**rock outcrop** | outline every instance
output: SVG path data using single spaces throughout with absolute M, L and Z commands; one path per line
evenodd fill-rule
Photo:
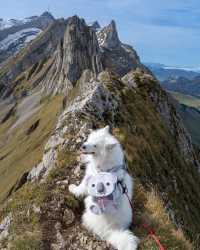
M 95 21 L 88 24 L 88 26 L 92 28 L 93 29 L 95 30 L 93 31 L 98 31 L 101 27 L 99 23 L 97 22 L 99 21 Z
M 46 91 L 50 94 L 53 92 L 55 94 L 63 91 L 69 89 L 74 86 L 84 70 L 89 68 L 96 75 L 103 70 L 102 65 L 100 51 L 98 43 L 95 32 L 87 26 L 84 20 L 75 16 L 68 19 L 65 33 L 63 39 L 61 39 L 60 43 L 55 53 L 55 59 L 49 71 L 48 76 L 42 83 L 42 86 L 45 86 Z
M 138 68 L 145 70 L 145 66 L 141 65 L 140 59 L 135 50 L 129 45 L 124 44 L 120 42 L 117 31 L 115 21 L 111 21 L 111 23 L 107 26 L 103 28 L 99 31 L 97 33 L 99 44 L 102 50 L 102 59 L 104 68 L 106 68 L 110 70 L 119 74 L 119 76 L 123 76 L 129 72 L 131 70 Z

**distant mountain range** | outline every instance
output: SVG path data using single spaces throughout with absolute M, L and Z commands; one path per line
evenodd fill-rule
M 0 64 L 9 58 L 9 57 L 14 55 L 22 49 L 40 33 L 44 30 L 55 20 L 53 16 L 48 12 L 44 12 L 41 16 L 37 16 L 27 17 L 28 18 L 18 20 L 14 19 L 6 20 L 0 19 Z
M 166 80 L 161 83 L 164 88 L 169 91 L 173 91 L 181 93 L 188 95 L 190 95 L 200 97 L 200 76 L 196 76 L 195 78 L 191 79 L 186 78 L 184 77 L 180 77 L 176 79 L 170 79 Z
M 161 84 L 166 90 L 171 91 L 177 92 L 188 95 L 196 96 L 200 96 L 200 68 L 196 67 L 177 67 L 167 66 L 163 64 L 155 63 L 146 63 L 145 65 L 147 66 L 158 79 L 161 83 Z
M 180 77 L 184 77 L 190 79 L 192 79 L 200 75 L 200 67 L 183 67 L 167 66 L 163 64 L 155 63 L 144 63 L 155 75 L 158 79 L 160 81 L 164 81 L 170 78 L 176 79 Z

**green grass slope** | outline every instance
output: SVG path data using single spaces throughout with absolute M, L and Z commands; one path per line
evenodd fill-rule
M 196 97 L 176 92 L 170 92 L 175 99 L 181 104 L 178 110 L 183 120 L 185 126 L 190 134 L 192 138 L 193 143 L 199 147 L 200 147 L 200 128 L 200 99 Z
M 40 162 L 44 151 L 44 146 L 47 141 L 53 130 L 57 120 L 57 116 L 60 112 L 62 101 L 62 96 L 58 96 L 52 99 L 47 99 L 43 101 L 40 105 L 40 109 L 30 118 L 20 125 L 14 129 L 10 130 L 11 126 L 15 123 L 16 119 L 15 115 L 11 116 L 6 122 L 0 125 L 0 201 L 2 201 L 8 194 L 11 189 L 16 183 L 21 176 L 26 172 L 33 168 L 33 166 Z M 31 131 L 31 127 L 39 121 L 39 125 L 35 130 Z

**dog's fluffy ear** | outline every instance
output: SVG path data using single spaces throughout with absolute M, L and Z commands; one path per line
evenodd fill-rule
M 114 143 L 110 144 L 106 144 L 106 149 L 108 150 L 112 150 L 118 143 Z
M 104 126 L 104 131 L 107 133 L 111 132 L 110 131 L 110 126 L 108 124 L 105 128 Z

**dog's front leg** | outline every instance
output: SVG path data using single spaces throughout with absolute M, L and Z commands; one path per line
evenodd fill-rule
M 77 198 L 81 196 L 85 196 L 87 193 L 87 183 L 88 177 L 86 174 L 85 176 L 81 182 L 78 186 L 74 184 L 69 185 L 69 191 L 74 194 Z

